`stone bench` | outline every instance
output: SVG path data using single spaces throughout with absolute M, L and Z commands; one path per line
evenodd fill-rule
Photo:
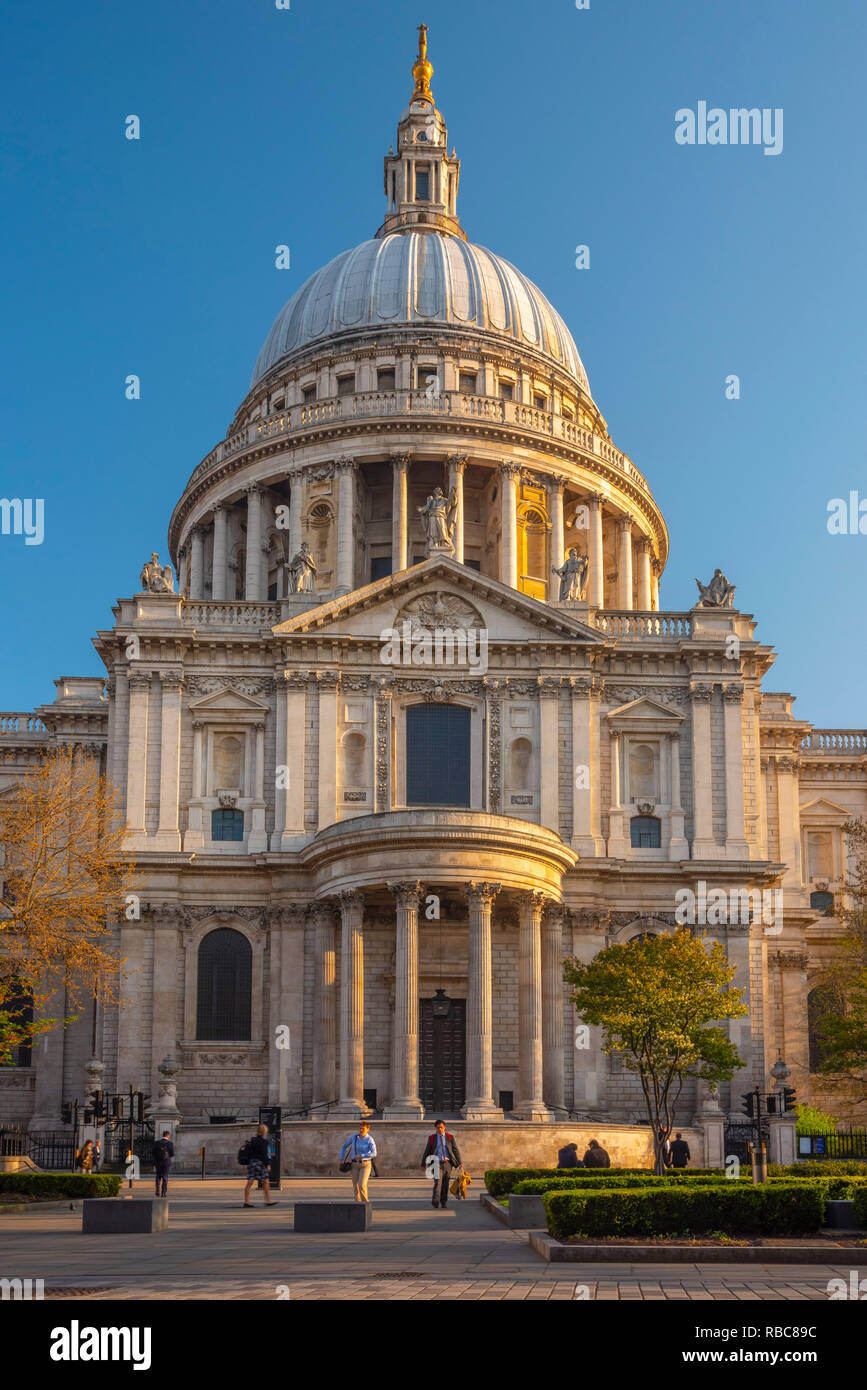
M 547 1224 L 542 1195 L 535 1194 L 509 1194 L 508 1217 L 508 1226 L 513 1229 L 547 1229 Z
M 369 1203 L 331 1201 L 333 1202 L 296 1202 L 294 1209 L 294 1228 L 295 1232 L 314 1233 L 347 1233 L 366 1232 L 372 1224 L 372 1211 Z
M 113 1198 L 103 1199 L 89 1198 L 82 1202 L 82 1232 L 88 1234 L 117 1233 L 121 1234 L 158 1232 L 168 1230 L 168 1212 L 169 1204 L 167 1198 Z

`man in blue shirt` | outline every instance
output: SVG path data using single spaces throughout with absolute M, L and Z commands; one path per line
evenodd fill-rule
M 438 1120 L 435 1126 L 435 1132 L 429 1136 L 421 1166 L 424 1167 L 429 1157 L 433 1156 L 438 1162 L 438 1176 L 434 1178 L 432 1204 L 434 1208 L 446 1209 L 449 1190 L 449 1180 L 453 1169 L 460 1167 L 461 1161 L 459 1150 L 453 1136 L 447 1132 L 443 1120 Z
M 376 1145 L 369 1132 L 370 1128 L 368 1121 L 361 1120 L 358 1133 L 346 1140 L 341 1147 L 339 1163 L 349 1160 L 355 1200 L 363 1202 L 369 1202 L 367 1190 L 372 1161 L 377 1155 Z

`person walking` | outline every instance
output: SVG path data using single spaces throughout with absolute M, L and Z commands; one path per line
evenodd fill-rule
M 368 1203 L 368 1182 L 373 1161 L 377 1155 L 376 1145 L 371 1135 L 369 1122 L 361 1120 L 357 1134 L 344 1141 L 340 1151 L 339 1162 L 342 1171 L 349 1171 L 351 1175 L 354 1197 L 357 1202 Z
M 78 1165 L 82 1172 L 90 1174 L 93 1170 L 93 1140 L 87 1140 L 80 1151 L 78 1161 Z
M 671 1164 L 674 1169 L 685 1169 L 690 1159 L 690 1152 L 688 1144 L 682 1137 L 681 1133 L 677 1131 L 675 1139 L 671 1145 Z
M 595 1139 L 590 1139 L 583 1161 L 586 1168 L 610 1168 L 611 1164 L 609 1155 Z
M 162 1137 L 155 1142 L 153 1149 L 153 1157 L 155 1176 L 155 1196 L 160 1197 L 167 1197 L 167 1185 L 171 1161 L 174 1156 L 174 1147 L 171 1141 L 170 1131 L 164 1131 Z
M 264 1205 L 274 1207 L 278 1204 L 270 1199 L 270 1153 L 267 1139 L 268 1127 L 260 1123 L 255 1136 L 248 1143 L 247 1179 L 244 1190 L 244 1208 L 252 1208 L 253 1204 L 248 1200 L 254 1182 L 262 1181 L 264 1193 Z
M 429 1158 L 433 1157 L 439 1162 L 438 1175 L 434 1180 L 432 1203 L 432 1207 L 445 1209 L 447 1204 L 451 1171 L 461 1166 L 460 1152 L 453 1136 L 446 1131 L 445 1123 L 441 1119 L 435 1123 L 435 1132 L 429 1136 L 426 1148 L 421 1161 L 421 1166 L 425 1167 Z
M 97 1138 L 94 1144 L 93 1153 L 93 1161 L 92 1170 L 95 1174 L 99 1172 L 101 1163 L 101 1141 Z

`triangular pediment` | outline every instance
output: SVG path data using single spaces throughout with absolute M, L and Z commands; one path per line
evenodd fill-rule
M 227 686 L 219 690 L 202 696 L 190 702 L 189 709 L 197 713 L 221 713 L 225 712 L 263 714 L 268 712 L 269 706 L 261 701 L 242 692 Z
M 841 819 L 846 820 L 850 819 L 854 814 L 851 808 L 844 807 L 821 796 L 803 804 L 799 808 L 800 819 L 829 819 L 837 822 Z
M 631 725 L 646 727 L 650 724 L 660 722 L 667 723 L 672 729 L 684 721 L 684 716 L 655 700 L 648 697 L 640 697 L 606 713 L 606 717 L 611 724 L 625 727 Z
M 607 640 L 603 634 L 566 611 L 525 595 L 452 559 L 436 557 L 306 611 L 274 627 L 275 636 L 318 634 L 378 640 L 384 628 L 397 628 L 407 616 L 425 626 L 467 625 L 471 618 L 489 631 L 490 641 L 524 643 L 550 640 L 600 644 Z

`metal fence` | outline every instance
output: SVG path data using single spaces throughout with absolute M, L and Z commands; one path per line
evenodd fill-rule
M 74 1168 L 76 1140 L 72 1131 L 54 1131 L 32 1132 L 20 1127 L 7 1126 L 0 1128 L 0 1156 L 28 1156 L 40 1169 L 69 1171 Z
M 835 1160 L 856 1159 L 867 1160 L 867 1130 L 854 1130 L 818 1135 L 798 1137 L 798 1154 L 800 1158 L 815 1160 L 831 1159 Z

